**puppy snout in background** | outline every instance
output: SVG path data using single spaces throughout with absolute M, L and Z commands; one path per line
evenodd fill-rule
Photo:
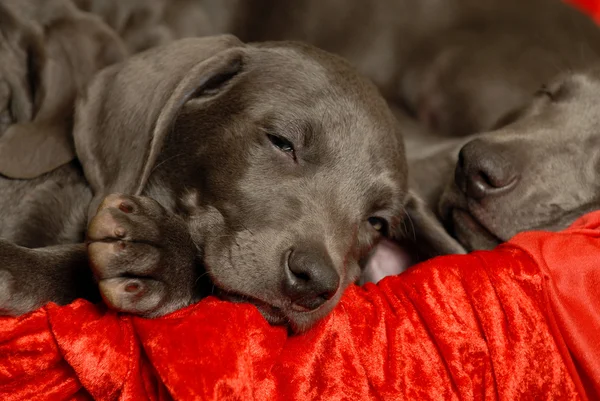
M 440 214 L 448 227 L 468 249 L 490 249 L 520 232 L 528 230 L 563 230 L 578 217 L 599 207 L 598 196 L 600 189 L 598 182 L 597 164 L 600 139 L 597 134 L 600 120 L 595 111 L 600 104 L 599 68 L 594 67 L 578 72 L 565 73 L 543 86 L 522 111 L 516 121 L 498 130 L 485 133 L 464 145 L 460 151 L 454 177 L 442 194 L 439 206 Z

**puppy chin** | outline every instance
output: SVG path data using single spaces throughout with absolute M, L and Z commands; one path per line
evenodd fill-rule
M 489 250 L 493 249 L 502 242 L 502 241 L 484 226 L 479 221 L 466 211 L 459 209 L 453 209 L 451 214 L 452 216 L 452 222 L 453 232 L 456 238 L 469 250 Z
M 255 306 L 269 324 L 276 326 L 287 326 L 290 332 L 294 334 L 299 334 L 308 330 L 329 314 L 335 307 L 341 297 L 342 292 L 341 288 L 336 295 L 318 308 L 314 310 L 301 311 L 293 309 L 290 304 L 284 307 L 277 307 L 258 299 L 228 292 L 223 292 L 219 291 L 218 296 L 224 300 L 236 303 L 249 303 Z
M 287 324 L 291 332 L 295 334 L 300 334 L 308 330 L 314 326 L 331 312 L 337 304 L 337 300 L 335 301 L 332 299 L 314 311 L 302 312 L 293 311 L 291 310 L 286 313 Z

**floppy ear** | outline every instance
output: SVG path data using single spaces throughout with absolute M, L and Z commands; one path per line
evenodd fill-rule
M 414 242 L 414 246 L 419 260 L 423 260 L 442 255 L 451 254 L 462 254 L 466 253 L 465 249 L 453 238 L 448 234 L 441 223 L 435 215 L 419 197 L 410 191 L 405 207 L 410 221 L 407 225 L 409 231 L 406 235 L 406 241 Z
M 141 194 L 147 182 L 173 121 L 185 103 L 193 98 L 201 102 L 210 102 L 228 91 L 229 84 L 243 68 L 245 51 L 241 42 L 233 36 L 225 36 L 179 40 L 165 47 L 159 47 L 133 57 L 122 64 L 111 67 L 101 72 L 90 86 L 87 94 L 78 104 L 74 131 L 75 147 L 86 177 L 94 193 L 88 212 L 89 219 L 95 215 L 98 205 L 106 195 L 116 192 L 132 194 Z
M 116 35 L 112 33 L 108 27 L 97 19 L 88 17 L 76 11 L 66 8 L 67 15 L 54 21 L 49 21 L 44 30 L 45 40 L 40 36 L 29 35 L 19 43 L 23 48 L 15 51 L 22 54 L 21 75 L 28 77 L 23 82 L 22 92 L 28 94 L 31 111 L 26 118 L 21 117 L 17 123 L 11 125 L 0 139 L 0 174 L 11 178 L 30 179 L 53 170 L 75 158 L 73 141 L 71 136 L 74 104 L 77 94 L 82 91 L 94 74 L 100 69 L 125 57 L 125 49 Z M 14 27 L 23 30 L 26 26 Z

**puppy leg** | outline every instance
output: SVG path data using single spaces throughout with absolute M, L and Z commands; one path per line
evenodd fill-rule
M 167 211 L 158 203 L 150 198 L 113 194 L 105 198 L 91 222 L 88 231 L 88 254 L 93 273 L 97 280 L 102 297 L 107 304 L 114 309 L 147 317 L 155 317 L 169 313 L 195 302 L 199 298 L 195 287 L 198 279 L 196 259 L 197 251 L 184 222 L 181 218 Z
M 93 302 L 99 301 L 99 295 L 87 263 L 86 249 L 84 244 L 64 245 L 33 249 L 24 248 L 4 240 L 0 240 L 0 315 L 17 316 L 32 311 L 49 302 L 53 302 L 64 305 L 78 298 L 85 298 Z

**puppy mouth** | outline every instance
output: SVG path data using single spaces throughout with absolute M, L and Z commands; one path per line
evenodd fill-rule
M 482 223 L 475 215 L 464 209 L 458 208 L 454 208 L 450 210 L 450 228 L 453 235 L 470 251 L 478 249 L 493 249 L 503 241 Z
M 448 187 L 444 192 L 440 201 L 439 208 L 439 214 L 448 232 L 460 242 L 468 251 L 492 249 L 504 241 L 485 223 L 480 214 L 473 210 L 473 206 L 463 193 L 453 184 Z
M 281 309 L 261 300 L 248 296 L 227 291 L 220 290 L 216 293 L 221 299 L 235 303 L 249 303 L 253 304 L 271 325 L 281 325 L 286 324 L 287 320 L 285 315 Z
M 291 304 L 284 306 L 277 306 L 251 296 L 215 288 L 217 297 L 230 302 L 239 303 L 249 303 L 255 306 L 267 321 L 270 324 L 276 326 L 287 326 L 293 333 L 300 333 L 306 331 L 329 313 L 338 303 L 340 297 L 339 292 L 332 298 L 315 309 L 310 309 L 299 305 Z

